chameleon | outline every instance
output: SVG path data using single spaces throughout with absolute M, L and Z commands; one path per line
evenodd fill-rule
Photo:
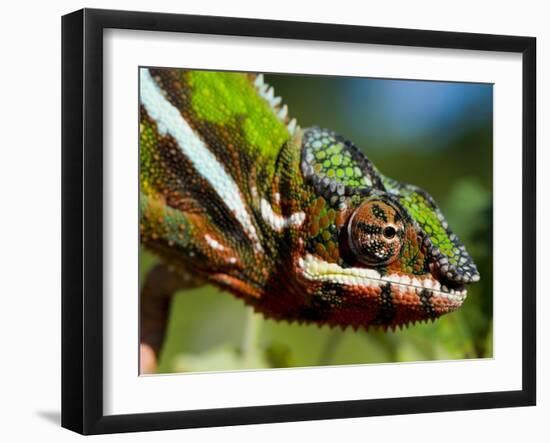
M 141 341 L 157 353 L 161 346 L 172 293 L 178 290 L 209 283 L 233 294 L 267 318 L 342 327 L 391 329 L 437 318 L 461 307 L 467 295 L 467 285 L 481 279 L 475 263 L 450 227 L 433 198 L 424 189 L 384 176 L 353 142 L 331 130 L 318 127 L 301 128 L 262 74 L 157 68 L 139 68 L 140 242 L 162 260 L 147 276 L 141 292 Z

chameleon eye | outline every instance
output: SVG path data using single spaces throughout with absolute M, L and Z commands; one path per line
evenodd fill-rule
M 348 243 L 351 250 L 359 261 L 367 265 L 386 265 L 394 261 L 399 255 L 402 247 L 404 236 L 404 225 L 399 210 L 392 205 L 381 200 L 372 199 L 362 203 L 352 214 L 348 223 Z

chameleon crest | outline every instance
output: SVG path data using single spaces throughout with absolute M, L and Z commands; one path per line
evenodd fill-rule
M 260 75 L 167 69 L 142 69 L 140 73 L 140 197 L 141 241 L 182 276 L 192 276 L 193 283 L 209 282 L 229 291 L 266 316 L 274 319 L 315 323 L 319 325 L 392 328 L 437 317 L 460 307 L 466 297 L 466 285 L 479 280 L 479 273 L 464 246 L 450 229 L 436 203 L 423 189 L 385 177 L 351 141 L 329 130 L 316 127 L 302 129 L 288 115 L 288 109 Z

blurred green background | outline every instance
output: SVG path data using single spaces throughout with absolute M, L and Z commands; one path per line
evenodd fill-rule
M 460 310 L 428 324 L 421 324 L 393 332 L 330 329 L 325 327 L 279 323 L 253 315 L 243 303 L 229 294 L 209 286 L 178 293 L 174 300 L 165 343 L 160 358 L 159 373 L 201 371 L 393 362 L 492 357 L 492 125 L 493 85 L 483 84 L 283 75 L 266 75 L 266 81 L 273 85 L 277 95 L 281 95 L 301 127 L 316 125 L 334 130 L 354 142 L 386 176 L 423 187 L 435 198 L 453 230 L 465 244 L 482 274 L 480 283 L 469 286 L 468 297 Z M 157 259 L 142 248 L 140 258 L 141 281 Z

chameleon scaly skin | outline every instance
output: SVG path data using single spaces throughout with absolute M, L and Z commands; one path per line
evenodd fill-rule
M 140 221 L 142 243 L 174 267 L 229 291 L 269 318 L 353 327 L 393 327 L 435 318 L 460 307 L 466 296 L 465 285 L 479 280 L 479 272 L 464 247 L 453 233 L 433 200 L 425 191 L 384 176 L 351 142 L 329 130 L 318 128 L 301 129 L 289 118 L 287 108 L 264 81 L 263 76 L 235 73 L 143 68 L 140 72 Z

